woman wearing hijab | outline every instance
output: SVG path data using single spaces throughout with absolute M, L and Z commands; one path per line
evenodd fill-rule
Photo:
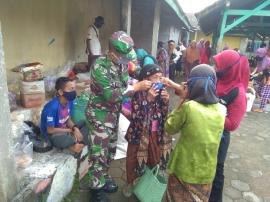
M 211 50 L 210 45 L 210 41 L 206 41 L 203 48 L 201 49 L 200 56 L 200 64 L 208 64 L 208 65 L 210 64 Z
M 192 68 L 199 64 L 200 55 L 200 51 L 197 47 L 196 45 L 196 41 L 192 41 L 189 46 L 186 50 L 185 54 L 184 55 L 184 61 L 185 74 L 186 78 L 188 78 L 191 70 L 192 70 Z
M 144 49 L 141 48 L 139 49 L 136 50 L 137 57 L 137 61 L 138 59 L 139 64 L 141 67 L 142 68 L 147 65 L 150 64 L 156 64 L 157 62 L 155 58 L 147 53 Z
M 160 41 L 158 42 L 157 59 L 158 63 L 162 69 L 163 73 L 164 78 L 165 77 L 169 77 L 169 59 L 170 59 L 167 51 L 164 47 L 164 42 Z
M 226 50 L 214 56 L 214 60 L 216 67 L 217 75 L 218 79 L 217 84 L 217 95 L 224 100 L 226 100 L 227 110 L 227 115 L 225 121 L 224 129 L 218 153 L 218 159 L 216 171 L 216 175 L 214 180 L 211 195 L 209 201 L 212 202 L 222 202 L 222 194 L 224 182 L 224 164 L 226 157 L 230 141 L 230 132 L 237 129 L 246 111 L 246 92 L 248 85 L 250 72 L 249 67 L 248 59 L 244 56 L 242 56 L 237 52 L 233 50 Z
M 140 81 L 146 80 L 150 81 L 154 85 L 147 91 L 143 91 L 135 93 L 132 99 L 132 110 L 130 124 L 126 134 L 126 139 L 128 142 L 126 165 L 126 172 L 128 185 L 124 187 L 123 194 L 127 197 L 131 196 L 133 187 L 137 178 L 144 174 L 146 166 L 153 167 L 160 163 L 161 169 L 165 170 L 171 149 L 171 139 L 165 135 L 164 128 L 164 124 L 168 111 L 169 99 L 169 95 L 161 82 L 162 74 L 162 69 L 157 65 L 151 64 L 146 66 L 140 71 L 140 75 L 139 77 Z
M 163 200 L 166 202 L 176 202 L 196 201 L 207 202 L 210 196 L 212 183 L 214 179 L 216 168 L 218 150 L 221 137 L 224 126 L 225 116 L 225 107 L 219 103 L 219 99 L 216 94 L 216 76 L 215 71 L 210 65 L 197 65 L 191 72 L 187 84 L 187 90 L 183 90 L 182 86 L 170 81 L 166 85 L 175 89 L 184 101 L 179 107 L 169 114 L 165 123 L 165 130 L 170 136 L 181 131 L 181 136 L 170 158 L 168 166 L 169 176 L 167 188 Z

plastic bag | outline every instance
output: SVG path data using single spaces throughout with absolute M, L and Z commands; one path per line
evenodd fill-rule
M 18 107 L 16 98 L 16 94 L 12 92 L 9 92 L 8 95 L 9 100 L 10 110 L 13 111 L 17 109 Z
M 47 76 L 44 78 L 45 88 L 46 93 L 52 96 L 55 94 L 55 83 L 57 79 L 57 77 L 55 76 Z
M 21 142 L 16 143 L 14 147 L 14 153 L 15 157 L 16 165 L 21 168 L 25 168 L 30 165 L 33 159 L 33 143 L 32 143 L 27 135 L 24 135 L 23 137 L 23 141 Z
M 74 67 L 75 63 L 74 61 L 68 61 L 67 64 L 62 67 L 61 66 L 58 70 L 57 77 L 67 77 L 69 72 L 72 71 L 73 67 Z

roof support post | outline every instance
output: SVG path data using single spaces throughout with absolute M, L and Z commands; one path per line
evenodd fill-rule
M 158 40 L 159 35 L 160 19 L 161 2 L 161 0 L 157 0 L 155 3 L 154 13 L 153 26 L 152 41 L 152 45 L 151 54 L 154 56 L 156 56 Z
M 13 144 L 12 136 L 11 131 L 11 123 L 10 110 L 8 96 L 8 92 L 6 76 L 6 70 L 4 58 L 3 40 L 1 30 L 1 22 L 0 24 L 0 104 L 1 102 L 0 109 L 1 113 L 0 114 L 0 127 L 1 131 L 0 140 L 0 197 L 1 201 L 11 201 L 11 200 L 18 190 L 16 173 L 14 154 L 11 148 Z
M 131 25 L 131 14 L 132 0 L 122 0 L 121 3 L 121 14 L 122 30 L 124 31 L 129 35 L 130 35 Z
M 220 29 L 220 33 L 218 43 L 218 47 L 217 47 L 219 51 L 222 50 L 222 43 L 224 36 L 225 32 L 224 32 L 227 20 L 227 16 L 228 16 L 227 14 L 228 10 L 224 10 L 223 16 L 222 19 L 222 23 Z

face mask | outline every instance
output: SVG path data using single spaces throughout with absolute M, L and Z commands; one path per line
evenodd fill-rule
M 231 65 L 227 67 L 222 71 L 220 71 L 216 72 L 217 78 L 221 78 L 224 77 L 225 74 L 234 66 L 239 63 L 242 56 L 240 55 L 238 56 L 240 56 L 238 60 L 234 63 Z
M 224 71 L 219 71 L 221 72 L 216 72 L 216 74 L 217 78 L 221 78 L 224 77 L 225 73 Z
M 70 92 L 64 92 L 63 96 L 69 101 L 73 101 L 76 97 L 76 91 L 72 91 Z

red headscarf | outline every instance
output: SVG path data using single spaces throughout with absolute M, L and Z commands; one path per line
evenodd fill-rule
M 213 57 L 216 65 L 217 71 L 218 72 L 226 70 L 225 71 L 224 77 L 218 78 L 217 85 L 217 92 L 218 96 L 223 96 L 227 94 L 233 89 L 236 87 L 241 88 L 247 89 L 250 75 L 249 64 L 248 59 L 244 56 L 241 55 L 237 52 L 233 50 L 225 50 L 218 54 Z

